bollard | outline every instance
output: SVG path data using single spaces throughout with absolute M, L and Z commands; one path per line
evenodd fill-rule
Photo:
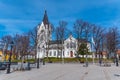
M 39 69 L 39 57 L 37 60 L 37 69 Z
M 88 67 L 88 62 L 86 62 L 86 67 Z
M 43 58 L 43 65 L 45 65 L 45 60 Z
M 28 61 L 27 70 L 28 70 L 32 69 L 30 67 L 30 63 Z

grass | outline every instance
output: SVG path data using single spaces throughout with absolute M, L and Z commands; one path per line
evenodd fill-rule
M 35 59 L 27 59 L 25 60 L 23 61 L 25 62 L 35 62 Z M 12 60 L 12 62 L 22 62 L 22 60 Z
M 51 62 L 55 63 L 58 62 L 62 62 L 63 59 L 65 63 L 69 63 L 74 62 L 72 63 L 81 62 L 83 63 L 87 60 L 84 58 L 67 58 L 61 59 L 63 58 L 58 58 L 50 57 L 52 58 L 47 58 L 49 59 L 45 58 L 46 63 L 47 62 Z M 88 58 L 88 62 L 92 62 L 94 60 L 92 58 Z M 96 63 L 98 60 L 99 59 L 95 59 Z
M 79 62 L 84 63 L 86 60 L 86 58 L 63 58 L 65 59 L 60 58 L 51 57 L 43 59 L 46 61 L 44 62 L 55 63 L 61 63 L 62 61 L 63 59 L 65 63 L 81 63 Z M 35 62 L 37 60 L 33 59 L 28 59 L 23 61 L 27 62 Z M 103 62 L 113 62 L 113 60 L 111 59 L 107 60 L 109 59 L 102 59 Z M 92 58 L 87 58 L 88 62 L 91 62 L 89 63 L 93 62 L 93 59 Z M 21 62 L 23 60 L 12 60 L 12 62 Z M 99 60 L 100 59 L 96 58 L 94 60 L 95 63 L 99 62 Z

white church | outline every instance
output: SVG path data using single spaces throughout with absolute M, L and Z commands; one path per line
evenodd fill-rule
M 52 28 L 50 23 L 48 19 L 47 12 L 45 11 L 42 23 L 40 25 L 39 24 L 37 28 L 38 28 L 37 36 L 38 38 L 37 53 L 37 58 L 52 57 L 61 57 L 68 58 L 72 58 L 76 57 L 77 51 L 77 46 L 78 40 L 76 39 L 71 35 L 65 40 L 63 42 L 55 40 L 52 40 L 52 31 L 51 33 Z M 90 43 L 87 42 L 87 44 L 89 51 L 91 51 L 91 47 Z

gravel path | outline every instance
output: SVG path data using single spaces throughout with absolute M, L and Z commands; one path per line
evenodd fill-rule
M 120 75 L 119 77 L 120 71 L 120 67 L 113 66 L 111 67 L 101 67 L 97 65 L 94 65 L 90 64 L 89 67 L 83 67 L 83 64 L 46 64 L 45 66 L 41 65 L 39 69 L 33 68 L 32 70 L 28 71 L 16 71 L 9 74 L 0 74 L 0 80 L 120 80 Z

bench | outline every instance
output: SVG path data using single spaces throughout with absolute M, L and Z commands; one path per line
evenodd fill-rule
M 112 65 L 109 63 L 104 63 L 103 66 L 106 67 L 110 67 Z

